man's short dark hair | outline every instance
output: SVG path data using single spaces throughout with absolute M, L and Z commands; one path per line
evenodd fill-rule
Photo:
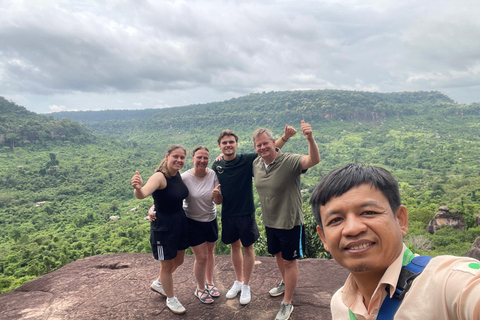
M 372 166 L 366 166 L 354 164 L 349 164 L 333 170 L 326 175 L 317 185 L 314 190 L 310 199 L 310 204 L 312 207 L 312 211 L 318 225 L 323 229 L 320 212 L 320 207 L 325 205 L 328 201 L 334 197 L 339 197 L 351 189 L 366 183 L 370 183 L 370 185 L 380 191 L 387 199 L 394 214 L 401 203 L 398 183 L 388 170 L 380 167 Z
M 238 143 L 238 136 L 232 131 L 233 130 L 227 129 L 221 132 L 217 140 L 218 144 L 219 145 L 220 145 L 220 141 L 226 136 L 232 136 L 234 137 L 236 142 Z

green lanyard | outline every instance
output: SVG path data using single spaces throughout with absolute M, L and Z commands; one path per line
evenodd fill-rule
M 414 257 L 414 255 L 411 250 L 407 248 L 404 253 L 402 263 L 402 267 L 403 267 L 410 263 Z M 350 320 L 357 320 L 355 314 L 349 309 L 348 308 L 349 314 L 349 316 Z

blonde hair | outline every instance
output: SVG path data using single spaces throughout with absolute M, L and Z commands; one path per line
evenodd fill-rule
M 271 130 L 264 128 L 257 128 L 253 134 L 253 142 L 255 142 L 255 139 L 259 137 L 261 135 L 265 133 L 270 140 L 274 140 L 273 134 Z
M 171 178 L 171 176 L 168 170 L 167 165 L 167 160 L 164 158 L 160 163 L 156 170 L 153 172 L 162 172 L 165 176 L 167 178 Z M 166 150 L 166 155 L 170 155 L 172 151 L 176 150 L 177 149 L 182 149 L 186 156 L 187 152 L 186 150 L 182 145 L 178 144 L 172 144 L 174 145 L 170 145 Z

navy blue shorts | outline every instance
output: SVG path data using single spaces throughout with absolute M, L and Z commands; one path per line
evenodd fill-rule
M 190 246 L 193 247 L 201 244 L 207 242 L 216 242 L 218 238 L 218 226 L 216 218 L 209 222 L 201 222 L 191 219 L 187 217 L 189 234 L 190 242 Z
M 259 232 L 254 213 L 250 215 L 238 216 L 226 217 L 222 217 L 222 242 L 226 244 L 230 244 L 235 242 L 240 239 L 243 247 L 248 247 L 255 243 L 255 241 L 260 237 Z
M 153 255 L 156 260 L 173 260 L 177 255 L 177 251 L 184 250 L 189 247 L 189 239 L 187 218 L 183 210 L 181 212 L 171 213 L 168 214 L 164 213 L 156 213 L 156 220 L 151 223 L 150 241 Z
M 299 259 L 304 257 L 305 239 L 305 230 L 303 226 L 295 226 L 294 228 L 288 230 L 265 227 L 267 236 L 267 244 L 269 253 L 275 255 L 281 252 L 282 258 L 285 260 L 292 260 Z

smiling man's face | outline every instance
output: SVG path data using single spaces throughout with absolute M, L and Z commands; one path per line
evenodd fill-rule
M 254 138 L 254 147 L 260 157 L 262 157 L 267 164 L 271 163 L 275 158 L 277 153 L 275 147 L 275 140 L 270 139 L 266 133 L 262 133 L 262 134 Z
M 388 200 L 382 192 L 369 184 L 365 183 L 351 189 L 340 196 L 331 198 L 325 205 L 320 207 L 320 212 L 323 228 L 316 227 L 326 250 L 330 252 L 336 261 L 351 272 L 352 274 L 369 272 L 383 274 L 390 264 L 401 254 L 403 247 L 403 237 L 408 233 L 408 217 L 405 207 L 401 205 L 396 211 L 396 216 L 392 211 Z
M 220 140 L 219 147 L 223 154 L 227 157 L 234 157 L 236 153 L 236 149 L 238 148 L 238 144 L 235 139 L 235 137 L 230 135 L 226 135 Z

